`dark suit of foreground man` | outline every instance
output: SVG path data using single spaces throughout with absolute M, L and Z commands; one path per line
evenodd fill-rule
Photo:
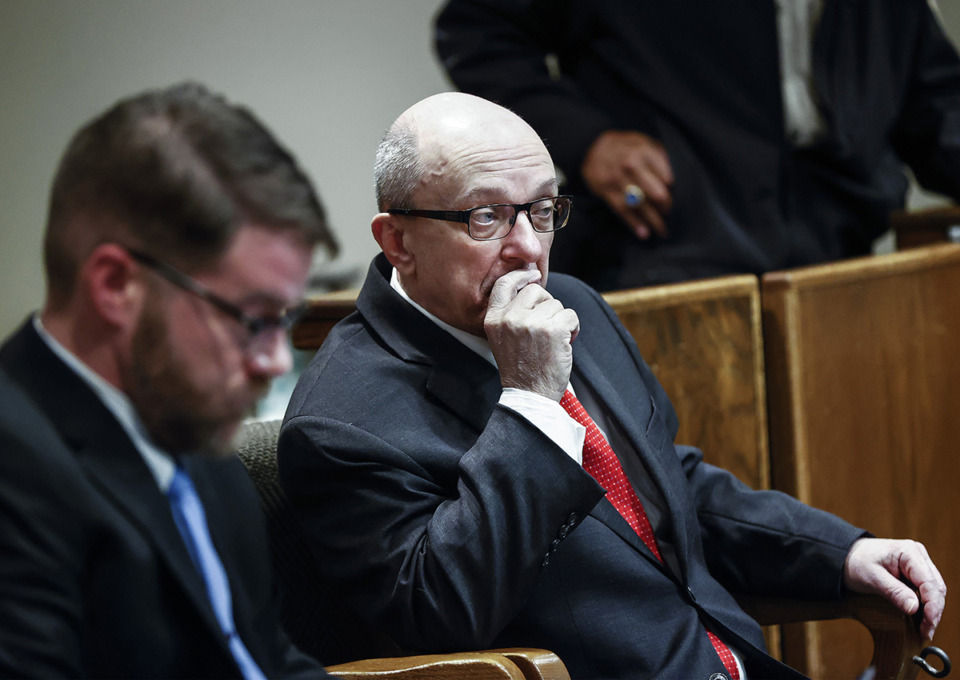
M 467 94 L 443 94 L 421 101 L 399 118 L 382 142 L 377 161 L 378 213 L 372 230 L 383 251 L 373 262 L 353 315 L 336 327 L 299 381 L 280 436 L 281 475 L 321 558 L 322 578 L 339 582 L 360 613 L 408 647 L 431 650 L 525 644 L 555 650 L 576 678 L 704 678 L 729 673 L 707 633 L 708 629 L 737 654 L 748 677 L 795 677 L 796 673 L 767 656 L 760 628 L 737 606 L 730 591 L 830 600 L 840 598 L 845 588 L 885 593 L 906 611 L 915 611 L 918 599 L 895 578 L 905 574 L 918 586 L 926 606 L 924 630 L 931 634 L 943 611 L 945 586 L 922 546 L 913 542 L 864 538 L 864 531 L 779 493 L 751 491 L 725 472 L 702 462 L 700 451 L 673 444 L 677 418 L 665 394 L 610 308 L 593 290 L 567 275 L 546 275 L 554 229 L 566 214 L 550 156 L 532 129 L 506 110 Z M 635 533 L 579 463 L 585 433 L 558 404 L 569 384 L 608 438 L 647 511 L 662 560 Z M 492 204 L 520 205 L 477 210 L 462 224 L 456 214 L 423 211 L 465 211 Z
M 192 84 L 144 94 L 120 103 L 82 129 L 66 151 L 54 183 L 44 246 L 48 294 L 42 313 L 30 318 L 0 349 L 0 677 L 193 678 L 326 677 L 319 664 L 296 651 L 280 628 L 265 527 L 256 494 L 239 460 L 228 453 L 239 424 L 275 376 L 289 369 L 284 311 L 302 298 L 314 243 L 335 249 L 314 191 L 293 160 L 249 113 Z M 226 588 L 214 589 L 211 562 L 175 518 L 174 504 L 164 493 L 188 476 L 195 488 Z

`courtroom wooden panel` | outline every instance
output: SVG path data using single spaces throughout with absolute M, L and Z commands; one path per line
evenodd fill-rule
M 292 329 L 291 338 L 293 346 L 299 350 L 314 350 L 318 349 L 334 325 L 354 311 L 356 307 L 357 290 L 348 290 L 314 297 L 307 299 L 305 312 Z
M 767 274 L 762 283 L 764 342 L 769 410 L 772 485 L 884 537 L 915 538 L 925 543 L 953 592 L 960 586 L 960 527 L 958 523 L 960 468 L 957 462 L 960 422 L 953 411 L 960 403 L 960 363 L 956 359 L 960 329 L 960 246 L 937 245 L 904 252 Z M 807 624 L 784 633 L 784 660 L 815 678 L 856 677 L 869 659 L 869 641 L 852 623 Z M 935 641 L 950 653 L 960 649 L 960 609 L 948 606 Z
M 754 488 L 765 488 L 769 485 L 766 424 L 766 410 L 758 279 L 751 274 L 607 293 L 605 296 L 637 343 L 641 353 L 666 391 L 677 412 L 680 426 L 676 442 L 696 446 L 702 450 L 707 461 L 731 471 L 740 479 Z

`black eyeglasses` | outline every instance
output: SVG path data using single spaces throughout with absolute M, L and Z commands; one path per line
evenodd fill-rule
M 504 239 L 511 231 L 520 212 L 526 212 L 534 230 L 538 232 L 550 232 L 558 230 L 567 224 L 572 208 L 572 196 L 561 195 L 553 197 L 540 199 L 523 204 L 498 204 L 481 206 L 467 210 L 451 211 L 398 208 L 387 210 L 388 214 L 413 216 L 467 224 L 469 234 L 473 239 L 481 241 Z
M 152 270 L 177 287 L 197 296 L 239 323 L 247 333 L 247 338 L 243 348 L 255 355 L 266 348 L 260 344 L 268 337 L 271 330 L 282 329 L 287 333 L 305 311 L 305 302 L 289 308 L 275 315 L 254 316 L 249 314 L 236 305 L 215 294 L 194 279 L 168 264 L 140 251 L 129 248 L 125 248 L 133 259 Z

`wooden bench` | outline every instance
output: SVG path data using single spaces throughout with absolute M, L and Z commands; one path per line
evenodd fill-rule
M 902 252 L 768 274 L 762 280 L 763 321 L 769 417 L 772 486 L 838 515 L 883 537 L 918 539 L 926 545 L 952 591 L 960 588 L 960 466 L 957 461 L 960 438 L 960 418 L 952 410 L 960 405 L 960 245 L 939 245 Z M 869 641 L 861 631 L 845 622 L 811 623 L 784 631 L 784 661 L 813 677 L 856 677 L 869 658 Z M 960 644 L 960 609 L 948 606 L 935 640 L 949 652 Z
M 769 488 L 768 453 L 759 282 L 753 275 L 742 275 L 608 293 L 604 295 L 636 342 L 643 356 L 664 388 L 677 412 L 680 425 L 677 442 L 701 448 L 708 462 L 731 471 L 742 481 L 755 488 Z

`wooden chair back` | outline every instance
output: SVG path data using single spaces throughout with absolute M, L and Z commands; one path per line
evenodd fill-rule
M 308 300 L 306 310 L 294 326 L 291 333 L 292 345 L 299 350 L 317 350 L 336 324 L 355 310 L 358 291 L 352 290 L 318 296 Z
M 608 293 L 604 295 L 636 342 L 643 356 L 666 391 L 678 415 L 680 427 L 676 441 L 701 448 L 708 462 L 731 471 L 742 481 L 754 488 L 769 488 L 766 406 L 759 283 L 754 275 L 740 275 Z
M 960 363 L 956 359 L 960 330 L 960 246 L 943 245 L 768 274 L 762 280 L 764 340 L 768 397 L 772 485 L 882 536 L 918 539 L 925 543 L 951 590 L 960 586 L 959 466 L 955 461 L 960 434 L 960 419 L 951 410 L 960 404 Z M 870 659 L 870 641 L 860 629 L 845 622 L 812 623 L 784 631 L 784 661 L 813 677 L 856 677 Z M 960 644 L 960 609 L 947 607 L 936 641 L 948 651 Z

